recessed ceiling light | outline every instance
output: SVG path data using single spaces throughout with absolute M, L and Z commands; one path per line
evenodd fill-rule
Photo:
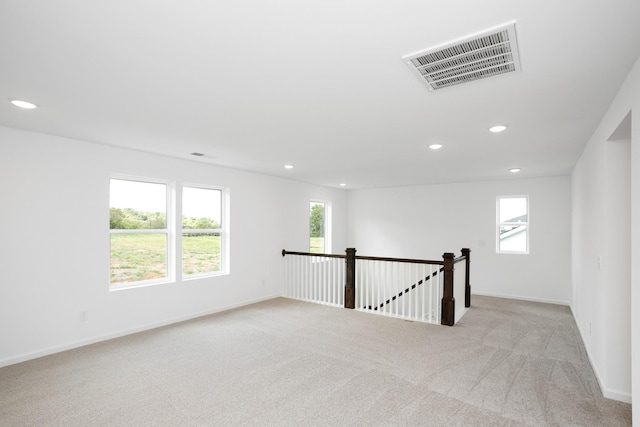
M 512 173 L 518 173 L 522 170 L 519 168 L 512 168 L 508 170 Z
M 344 187 L 348 184 L 345 183 L 340 183 L 339 186 Z
M 507 126 L 503 125 L 497 125 L 490 128 L 489 129 L 490 132 L 497 133 L 501 132 L 507 129 Z
M 293 169 L 294 167 L 294 165 L 292 164 L 285 164 L 284 167 L 286 169 Z
M 444 146 L 441 144 L 433 144 L 429 145 L 429 147 L 431 150 L 438 150 L 442 148 Z
M 9 99 L 12 105 L 24 109 L 34 109 L 38 106 L 34 104 L 26 101 L 13 99 Z

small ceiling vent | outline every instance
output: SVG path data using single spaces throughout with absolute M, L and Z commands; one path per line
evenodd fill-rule
M 402 57 L 402 59 L 432 91 L 493 76 L 521 70 L 514 22 L 498 27 L 452 42 Z

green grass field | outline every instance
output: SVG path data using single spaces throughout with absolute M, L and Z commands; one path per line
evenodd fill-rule
M 183 236 L 182 242 L 183 244 L 183 275 L 212 272 L 220 270 L 220 236 L 201 235 L 199 236 Z
M 310 253 L 324 253 L 324 237 L 310 237 Z
M 127 283 L 146 280 L 162 278 L 167 276 L 166 244 L 166 234 L 144 234 L 111 234 L 111 256 L 110 279 L 112 284 Z M 220 236 L 202 235 L 200 236 L 183 236 L 183 251 L 182 258 L 184 275 L 220 271 Z

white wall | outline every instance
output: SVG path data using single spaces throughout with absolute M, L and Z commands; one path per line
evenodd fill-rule
M 570 303 L 570 181 L 568 176 L 528 179 L 362 190 L 350 190 L 348 198 L 348 243 L 357 249 L 360 255 L 440 259 L 444 252 L 455 252 L 458 256 L 461 247 L 471 248 L 471 279 L 472 293 L 476 293 L 566 304 Z M 528 195 L 530 206 L 530 255 L 496 254 L 496 197 L 509 195 Z
M 600 260 L 600 268 L 603 275 L 603 287 L 607 310 L 605 320 L 606 330 L 604 344 L 606 355 L 606 389 L 614 398 L 620 393 L 624 396 L 621 400 L 630 402 L 631 388 L 631 266 L 631 239 L 630 235 L 631 219 L 630 140 L 625 141 L 613 141 L 606 143 L 605 169 L 606 173 L 605 182 L 606 187 L 604 259 Z
M 574 298 L 572 308 L 593 366 L 605 396 L 633 403 L 634 419 L 640 419 L 640 397 L 632 398 L 631 389 L 640 389 L 640 314 L 640 293 L 638 289 L 640 278 L 640 187 L 634 183 L 640 183 L 640 132 L 640 64 L 637 62 L 588 143 L 572 174 L 572 224 L 573 230 L 572 253 L 572 282 Z M 631 136 L 630 141 L 609 140 L 631 110 L 632 111 Z
M 334 220 L 333 247 L 346 248 L 346 192 L 232 169 L 0 127 L 0 193 L 4 197 L 0 214 L 0 366 L 99 340 L 281 295 L 281 249 L 304 250 L 308 248 L 308 203 L 310 199 L 331 200 Z M 109 234 L 108 229 L 109 177 L 112 172 L 229 187 L 231 199 L 231 275 L 109 292 Z M 80 322 L 80 310 L 89 310 L 89 322 Z

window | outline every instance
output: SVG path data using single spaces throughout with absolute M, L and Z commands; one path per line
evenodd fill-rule
M 115 286 L 137 282 L 151 283 L 169 280 L 172 276 L 170 266 L 170 218 L 168 214 L 168 183 L 133 180 L 129 179 L 110 179 L 110 285 Z
M 183 276 L 200 276 L 220 272 L 223 264 L 222 255 L 223 232 L 222 223 L 223 201 L 222 190 L 211 188 L 184 186 L 182 190 L 182 272 Z
M 331 253 L 330 234 L 330 207 L 329 203 L 320 201 L 311 201 L 309 206 L 310 208 L 309 231 L 310 241 L 309 245 L 311 253 Z
M 228 191 L 203 185 L 189 185 L 177 186 L 173 183 L 154 179 L 123 177 L 110 178 L 110 289 L 118 289 L 173 281 L 181 270 L 183 278 L 196 278 L 228 272 L 227 242 L 228 228 L 226 216 Z M 177 202 L 173 201 L 174 194 Z
M 529 252 L 529 225 L 528 202 L 528 197 L 524 196 L 506 196 L 502 197 L 498 197 L 497 204 L 497 253 L 518 253 L 525 254 Z

